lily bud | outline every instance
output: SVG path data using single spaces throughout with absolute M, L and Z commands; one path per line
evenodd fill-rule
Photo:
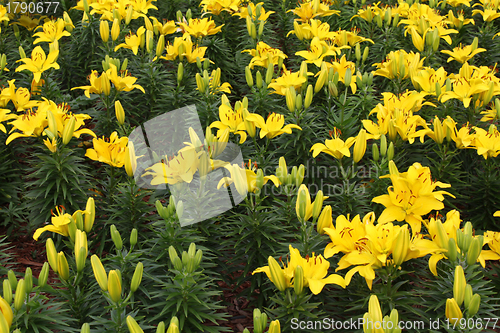
M 81 328 L 81 329 L 80 333 L 90 333 L 90 325 L 88 323 L 84 323 Z
M 109 32 L 110 34 L 109 24 L 107 20 L 101 20 L 100 25 L 100 34 L 101 38 L 104 43 L 107 43 L 109 39 Z
M 47 262 L 45 262 L 40 272 L 38 279 L 38 285 L 41 289 L 42 288 L 46 285 L 48 277 L 49 271 L 49 263 Z
M 294 290 L 297 295 L 301 295 L 303 293 L 304 283 L 304 275 L 303 268 L 299 265 L 297 265 L 295 269 L 294 276 Z
M 177 76 L 177 80 L 178 84 L 180 84 L 183 78 L 184 72 L 184 67 L 182 62 L 180 62 L 178 66 Z
M 131 333 L 144 333 L 144 332 L 137 322 L 136 322 L 134 318 L 132 318 L 129 314 L 126 319 L 127 326 L 130 332 Z
M 83 5 L 85 14 L 88 16 L 89 14 L 89 5 L 87 0 L 83 0 Z
M 477 236 L 477 237 L 473 239 L 468 250 L 467 255 L 467 259 L 466 261 L 469 266 L 475 264 L 481 252 L 483 245 L 483 236 Z
M 323 209 L 320 216 L 319 217 L 317 225 L 317 232 L 321 235 L 325 233 L 324 228 L 330 228 L 333 226 L 332 221 L 333 221 L 332 214 L 332 209 L 330 205 L 326 205 Z
M 133 6 L 130 5 L 127 9 L 125 21 L 125 23 L 127 26 L 130 22 L 132 18 L 133 12 L 133 8 L 134 10 Z
M 388 160 L 392 160 L 394 157 L 394 145 L 392 141 L 391 141 L 389 145 L 389 148 L 387 150 L 387 156 Z
M 268 86 L 271 82 L 274 74 L 274 64 L 271 62 L 269 62 L 266 72 L 266 74 L 265 81 Z
M 405 261 L 409 249 L 410 241 L 409 232 L 407 227 L 405 226 L 401 228 L 396 238 L 392 255 L 394 262 L 395 266 L 398 267 Z
M 254 83 L 252 74 L 249 66 L 246 66 L 245 69 L 245 76 L 247 84 L 250 88 L 253 87 Z
M 101 75 L 100 79 L 101 81 L 101 85 L 103 92 L 106 96 L 109 96 L 110 94 L 111 86 L 110 81 L 108 77 L 106 72 L 103 72 Z
M 54 115 L 51 110 L 47 110 L 47 118 L 49 130 L 55 135 L 57 135 L 58 131 L 57 127 L 57 123 L 55 119 Z
M 378 145 L 375 142 L 372 146 L 372 156 L 374 161 L 377 162 L 379 161 L 379 157 L 380 157 Z
M 269 256 L 268 259 L 268 263 L 270 271 L 271 279 L 271 280 L 280 291 L 284 291 L 286 288 L 286 282 L 285 278 L 284 273 L 277 261 L 271 256 Z
M 480 306 L 481 298 L 479 294 L 474 294 L 471 299 L 469 303 L 469 305 L 467 309 L 468 315 L 468 317 L 471 317 L 475 315 L 478 311 Z
M 180 332 L 178 327 L 179 325 L 178 323 L 172 322 L 171 322 L 167 331 L 167 333 L 178 333 Z
M 314 92 L 317 93 L 322 89 L 326 82 L 328 77 L 328 72 L 325 67 L 324 69 L 322 69 L 319 76 L 317 80 L 314 88 Z
M 436 242 L 441 248 L 446 250 L 447 252 L 448 250 L 448 237 L 443 225 L 441 221 L 437 220 L 435 225 L 436 229 Z
M 304 109 L 307 109 L 311 105 L 313 96 L 313 88 L 311 84 L 309 84 L 306 92 L 306 96 L 304 102 Z
M 62 253 L 62 251 L 58 253 L 58 257 L 57 261 L 58 267 L 58 273 L 60 277 L 64 280 L 68 280 L 69 278 L 69 266 L 66 258 L 63 251 Z
M 3 282 L 3 301 L 4 299 L 6 303 L 10 304 L 12 301 L 12 288 L 10 283 L 8 279 L 4 279 Z M 46 267 L 48 267 L 48 263 L 47 265 Z M 0 301 L 1 303 L 1 299 L 0 297 Z M 45 265 L 43 266 L 45 267 Z M 1 308 L 1 304 L 0 306 Z
M 135 292 L 138 288 L 141 282 L 143 274 L 143 263 L 141 262 L 139 262 L 134 272 L 131 283 L 131 292 Z
M 455 325 L 457 321 L 459 321 L 463 316 L 462 312 L 459 307 L 455 299 L 451 298 L 452 299 L 447 299 L 446 304 L 445 314 L 448 319 L 450 323 Z
M 309 192 L 307 188 L 303 183 L 299 188 L 297 197 L 296 206 L 296 213 L 300 221 L 304 221 L 306 216 L 307 200 L 308 195 L 309 197 Z
M 120 234 L 115 225 L 111 225 L 110 230 L 111 228 L 110 234 L 111 232 L 111 237 L 116 248 L 119 252 L 122 249 L 123 245 L 123 241 Z
M 156 50 L 156 56 L 159 57 L 162 55 L 163 51 L 165 48 L 165 39 L 164 35 L 160 35 L 157 43 Z
M 298 169 L 297 176 L 297 178 L 295 180 L 295 186 L 298 187 L 301 185 L 304 179 L 305 173 L 305 169 L 304 165 L 301 164 Z
M 253 312 L 253 317 L 254 333 L 261 333 L 263 332 L 261 320 L 261 312 L 260 310 L 256 308 Z
M 21 278 L 18 282 L 15 294 L 14 301 L 14 308 L 18 311 L 19 311 L 24 303 L 26 295 L 26 291 L 25 280 Z
M 355 54 L 357 61 L 361 61 L 361 56 L 362 58 L 361 52 L 360 43 L 357 43 L 355 47 Z
M 47 258 L 50 265 L 53 271 L 56 273 L 58 272 L 58 256 L 52 239 L 50 237 L 46 242 L 46 248 Z M 14 289 L 16 287 L 15 286 L 10 279 L 9 275 L 9 279 Z
M 358 163 L 364 155 L 366 151 L 366 140 L 367 142 L 366 135 L 366 131 L 365 129 L 361 129 L 356 139 L 356 141 L 354 147 L 353 155 L 353 159 L 355 163 Z
M 22 46 L 19 46 L 19 50 L 20 58 L 22 59 L 27 58 L 24 50 Z
M 454 276 L 453 293 L 453 297 L 458 305 L 459 306 L 461 306 L 464 300 L 466 281 L 464 273 L 462 266 L 458 265 L 455 269 Z
M 65 145 L 67 145 L 70 141 L 73 136 L 76 123 L 76 117 L 73 115 L 65 125 L 62 132 L 62 143 Z
M 157 327 L 156 333 L 165 333 L 165 324 L 163 321 L 159 323 Z
M 264 183 L 264 175 L 262 169 L 258 169 L 256 175 L 256 188 L 260 190 L 263 187 Z
M 151 53 L 153 49 L 154 37 L 153 39 L 154 34 L 152 30 L 147 30 L 146 33 L 145 37 L 146 47 L 146 51 L 149 53 Z
M 352 78 L 352 72 L 350 68 L 347 68 L 346 71 L 344 79 L 344 85 L 347 86 L 345 87 L 350 86 Z
M 319 190 L 316 195 L 315 202 L 314 200 L 312 211 L 312 215 L 313 219 L 317 219 L 320 214 L 322 207 L 324 199 L 323 193 L 322 190 Z
M 269 328 L 268 333 L 281 333 L 280 324 L 279 320 L 275 320 L 273 321 L 272 321 Z
M 24 280 L 25 278 L 25 284 L 26 292 L 27 294 L 31 293 L 33 286 L 33 276 L 32 271 L 30 267 L 28 267 L 27 269 L 26 267 L 25 275 Z
M 286 103 L 288 108 L 291 113 L 294 113 L 295 109 L 296 94 L 295 89 L 292 85 L 290 88 L 286 90 L 285 95 L 286 99 Z
M 8 302 L 0 297 L 0 331 L 7 333 L 11 331 L 9 329 L 12 324 L 13 318 L 13 313 L 12 309 L 10 305 L 10 301 Z
M 176 213 L 178 218 L 181 219 L 183 215 L 184 208 L 183 206 L 183 202 L 179 200 L 176 206 Z
M 93 197 L 89 197 L 86 204 L 84 223 L 84 231 L 88 233 L 89 232 L 90 232 L 93 226 L 95 218 L 95 202 Z
M 464 297 L 464 305 L 466 309 L 468 309 L 470 302 L 473 296 L 473 292 L 472 287 L 471 285 L 467 284 L 465 288 Z
M 456 247 L 457 247 L 455 240 L 456 239 L 450 238 L 448 242 L 448 251 L 447 255 L 450 260 L 450 261 L 455 262 L 457 258 L 457 251 Z
M 478 47 L 478 39 L 476 36 L 473 40 L 473 44 L 472 42 L 471 47 L 472 51 L 475 51 Z
M 97 255 L 93 254 L 91 258 L 91 263 L 94 275 L 102 291 L 107 291 L 108 289 L 108 278 L 105 269 Z
M 118 38 L 120 34 L 120 23 L 118 19 L 114 19 L 111 30 L 111 36 L 113 41 L 116 41 Z
M 335 97 L 339 96 L 338 95 L 338 90 L 336 85 L 332 82 L 328 82 L 328 88 L 329 94 Z
M 117 270 L 112 270 L 109 272 L 108 281 L 108 291 L 111 298 L 113 302 L 118 303 L 121 299 L 121 294 L 122 290 L 121 283 L 121 279 Z
M 117 120 L 120 125 L 123 125 L 125 121 L 125 113 L 122 105 L 120 101 L 116 99 L 115 104 L 115 113 Z
M 367 45 L 364 49 L 362 58 L 362 62 L 363 64 L 366 60 L 369 54 L 369 48 Z
M 263 84 L 263 82 L 262 75 L 260 71 L 257 71 L 256 76 L 256 85 L 258 89 L 262 88 Z

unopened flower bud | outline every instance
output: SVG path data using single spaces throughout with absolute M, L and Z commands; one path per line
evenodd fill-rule
M 26 295 L 26 291 L 25 280 L 21 278 L 18 282 L 16 289 L 14 300 L 14 308 L 18 311 L 20 310 L 23 305 L 25 301 Z

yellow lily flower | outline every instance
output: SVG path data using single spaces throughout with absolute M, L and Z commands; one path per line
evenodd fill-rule
M 321 41 L 318 37 L 314 37 L 310 44 L 309 50 L 305 51 L 299 51 L 294 54 L 306 58 L 305 63 L 314 63 L 318 67 L 320 67 L 324 57 L 332 55 L 340 54 L 340 49 L 334 49 L 330 48 L 328 44 L 324 41 Z
M 15 119 L 17 116 L 14 114 L 10 114 L 11 111 L 8 109 L 0 109 L 0 130 L 5 133 L 6 133 L 6 129 L 4 125 L 4 124 L 1 123 L 8 120 Z
M 146 29 L 144 27 L 140 27 L 137 31 L 137 34 L 130 34 L 125 37 L 125 43 L 122 43 L 116 46 L 114 50 L 115 52 L 119 49 L 121 48 L 125 48 L 129 49 L 133 51 L 134 55 L 137 55 L 138 51 L 139 46 L 140 48 L 142 35 L 145 34 Z
M 220 189 L 223 185 L 227 188 L 230 184 L 234 183 L 238 190 L 239 193 L 244 196 L 248 192 L 255 193 L 258 189 L 256 185 L 257 176 L 256 172 L 257 168 L 255 162 L 253 165 L 250 160 L 247 165 L 246 163 L 247 168 L 242 168 L 236 164 L 230 165 L 228 163 L 224 163 L 224 167 L 229 171 L 230 171 L 231 177 L 223 177 L 219 182 L 217 188 Z M 264 176 L 264 186 L 270 179 L 276 187 L 280 187 L 281 183 L 275 175 L 269 176 Z M 246 188 L 238 188 L 240 186 L 244 186 L 246 183 Z
M 447 22 L 456 28 L 460 30 L 464 25 L 470 24 L 475 25 L 475 23 L 473 19 L 465 19 L 463 10 L 462 10 L 457 13 L 457 17 L 455 17 L 453 11 L 451 10 L 450 9 L 447 16 L 448 18 Z
M 205 58 L 204 57 L 207 47 L 196 47 L 192 42 L 191 38 L 189 34 L 184 34 L 184 37 L 177 37 L 174 39 L 174 43 L 172 46 L 169 42 L 166 48 L 167 53 L 165 56 L 161 56 L 160 59 L 170 60 L 174 60 L 178 57 L 186 57 L 189 63 L 195 63 L 199 57 L 202 62 Z
M 324 228 L 325 233 L 330 237 L 331 242 L 325 247 L 324 254 L 325 258 L 329 258 L 340 252 L 347 254 L 354 251 L 362 251 L 366 248 L 367 234 L 364 222 L 363 224 L 358 214 L 350 222 L 349 216 L 339 215 L 336 220 L 334 228 Z
M 442 94 L 441 101 L 443 103 L 450 99 L 457 99 L 463 102 L 464 107 L 468 108 L 473 97 L 473 95 L 479 94 L 488 90 L 489 90 L 489 86 L 484 83 L 477 80 L 470 81 L 463 77 L 459 77 L 458 79 L 454 81 L 452 87 L 452 91 L 447 91 Z
M 302 130 L 298 125 L 294 124 L 289 124 L 285 126 L 284 125 L 285 120 L 283 115 L 274 113 L 271 113 L 265 122 L 263 117 L 257 114 L 252 114 L 248 115 L 247 120 L 253 122 L 256 126 L 260 128 L 260 138 L 263 138 L 265 135 L 269 140 L 277 136 L 285 133 L 290 134 L 292 133 L 292 129 L 297 129 Z
M 56 41 L 65 36 L 70 36 L 71 34 L 65 30 L 65 24 L 64 19 L 60 18 L 56 21 L 49 21 L 43 24 L 43 30 L 43 31 L 35 33 L 32 37 L 39 37 L 32 44 L 37 44 L 41 42 L 47 42 L 52 43 Z
M 56 208 L 57 215 L 52 212 L 51 224 L 46 226 L 42 228 L 38 228 L 35 232 L 33 236 L 34 240 L 37 241 L 39 237 L 43 232 L 48 231 L 54 232 L 67 237 L 69 234 L 68 225 L 71 221 L 72 215 L 64 212 L 64 207 L 61 206 Z
M 484 234 L 485 241 L 488 245 L 490 250 L 483 250 L 481 254 L 483 256 L 484 260 L 500 260 L 500 232 L 488 231 L 487 230 Z M 499 216 L 498 212 L 497 212 L 493 215 L 495 216 Z
M 404 79 L 411 77 L 411 73 L 419 70 L 423 68 L 423 62 L 425 58 L 420 59 L 420 53 L 414 53 L 412 50 L 409 54 L 404 50 L 399 50 L 397 51 L 391 51 L 387 56 L 385 61 L 381 63 L 376 63 L 373 65 L 377 67 L 377 69 L 373 75 L 378 75 L 383 76 L 389 79 L 399 78 Z
M 25 111 L 25 114 L 19 116 L 13 121 L 8 124 L 14 126 L 9 133 L 11 133 L 5 143 L 8 144 L 15 139 L 22 137 L 36 137 L 41 136 L 44 130 L 48 125 L 46 113 L 33 111 Z M 18 130 L 23 133 L 16 132 L 12 133 L 14 130 Z
M 123 137 L 119 138 L 117 132 L 113 132 L 108 140 L 104 138 L 100 139 L 94 138 L 93 141 L 93 149 L 87 149 L 85 156 L 93 160 L 105 163 L 115 167 L 121 168 L 125 162 L 126 149 L 128 142 L 128 137 Z
M 284 96 L 286 95 L 286 91 L 291 87 L 294 87 L 298 92 L 301 86 L 306 82 L 306 78 L 300 75 L 300 72 L 294 72 L 288 71 L 283 64 L 283 71 L 282 75 L 269 84 L 268 87 L 274 89 L 274 93 Z
M 205 36 L 217 34 L 221 29 L 224 25 L 216 27 L 215 22 L 206 18 L 201 19 L 195 18 L 197 19 L 189 19 L 189 23 L 183 22 L 179 23 L 179 26 L 183 34 L 186 33 L 197 38 L 205 37 Z
M 144 88 L 139 85 L 134 84 L 138 79 L 129 75 L 127 71 L 120 71 L 121 75 L 118 75 L 117 67 L 113 64 L 110 64 L 110 69 L 107 70 L 106 73 L 117 91 L 130 91 L 134 89 L 138 89 L 145 93 Z
M 163 24 L 158 21 L 155 17 L 151 17 L 152 20 L 156 22 L 153 23 L 154 28 L 157 28 L 159 33 L 162 35 L 165 35 L 172 34 L 178 31 L 178 28 L 175 22 L 176 21 L 171 20 L 167 21 L 164 18 L 163 23 Z
M 478 155 L 482 155 L 486 159 L 489 157 L 497 157 L 500 153 L 500 134 L 496 126 L 492 124 L 488 131 L 478 127 L 473 127 L 475 133 L 473 136 L 473 141 L 469 148 L 476 148 Z
M 484 52 L 487 50 L 483 48 L 477 48 L 473 50 L 471 45 L 462 46 L 462 44 L 460 44 L 460 46 L 454 48 L 453 51 L 446 50 L 440 51 L 443 53 L 450 55 L 450 56 L 447 61 L 448 62 L 455 60 L 463 64 L 464 63 L 470 59 L 475 55 L 479 53 Z
M 429 67 L 427 67 L 414 73 L 411 78 L 413 84 L 416 89 L 424 92 L 429 94 L 436 95 L 436 84 L 438 84 L 442 93 L 446 91 L 446 85 L 447 73 L 442 66 L 439 69 L 435 70 Z M 441 96 L 435 96 L 439 98 Z
M 198 154 L 195 149 L 185 149 L 181 151 L 180 150 L 178 155 L 163 160 L 146 169 L 145 171 L 152 170 L 143 174 L 142 178 L 148 175 L 152 175 L 151 185 L 171 184 L 171 185 L 184 182 L 189 183 L 193 180 L 193 176 L 197 171 L 199 163 Z
M 273 48 L 261 41 L 257 44 L 256 49 L 251 49 L 243 50 L 242 53 L 249 53 L 253 57 L 249 64 L 250 69 L 254 69 L 254 66 L 258 66 L 263 67 L 267 69 L 270 59 L 274 65 L 279 64 L 280 59 L 283 60 L 287 58 L 287 56 L 281 50 Z
M 90 93 L 97 94 L 102 94 L 103 92 L 102 81 L 97 71 L 93 70 L 91 74 L 88 77 L 88 78 L 90 82 L 90 86 L 87 86 L 75 87 L 70 90 L 81 89 L 86 91 L 84 93 L 87 98 L 90 98 Z
M 232 133 L 240 135 L 240 145 L 247 140 L 247 134 L 244 130 L 246 129 L 243 118 L 243 112 L 245 108 L 243 103 L 239 103 L 235 104 L 234 111 L 230 104 L 225 95 L 223 95 L 221 99 L 222 99 L 222 103 L 219 107 L 219 117 L 220 121 L 213 122 L 210 126 L 218 129 L 217 137 L 220 137 L 221 133 L 227 129 Z
M 350 87 L 353 94 L 355 94 L 357 89 L 356 80 L 354 75 L 356 72 L 355 63 L 350 61 L 347 61 L 346 58 L 345 54 L 342 56 L 339 61 L 335 61 L 331 63 L 325 63 L 327 64 L 327 68 L 333 68 L 335 73 L 339 73 L 339 81 L 345 84 L 345 80 L 346 74 L 348 67 L 351 71 L 352 78 L 351 80 Z
M 498 13 L 496 8 L 494 9 L 488 8 L 486 8 L 483 10 L 476 9 L 472 11 L 472 14 L 473 16 L 478 14 L 482 15 L 483 21 L 486 22 L 490 22 L 500 17 L 500 13 Z
M 92 9 L 90 12 L 91 15 L 98 14 L 102 14 L 112 12 L 115 8 L 115 6 L 116 2 L 112 0 L 98 0 L 88 4 Z
M 41 18 L 33 18 L 27 15 L 21 15 L 17 22 L 12 22 L 12 24 L 20 25 L 24 27 L 29 31 L 32 31 L 39 26 L 39 25 Z
M 238 11 L 241 0 L 202 0 L 200 4 L 203 8 L 203 12 L 207 13 L 211 13 L 215 15 L 220 15 L 221 11 L 226 11 L 231 14 Z
M 135 11 L 139 13 L 139 15 L 147 15 L 149 9 L 159 10 L 156 6 L 152 4 L 153 1 L 156 2 L 156 0 L 130 0 L 130 3 Z
M 349 148 L 355 143 L 355 138 L 353 137 L 348 138 L 345 142 L 339 137 L 341 133 L 335 128 L 334 132 L 334 137 L 331 139 L 326 139 L 325 144 L 317 143 L 313 145 L 310 151 L 313 151 L 313 157 L 316 157 L 320 152 L 326 153 L 336 158 L 336 159 L 340 159 L 344 156 L 350 157 L 350 152 Z
M 51 68 L 60 69 L 59 65 L 55 62 L 59 54 L 58 50 L 50 51 L 47 57 L 41 46 L 38 46 L 33 49 L 32 53 L 31 58 L 24 58 L 17 61 L 24 61 L 24 64 L 17 67 L 16 72 L 24 70 L 30 70 L 34 75 L 35 82 L 39 82 L 41 78 L 41 74 L 45 71 Z
M 289 11 L 293 12 L 296 15 L 300 17 L 300 21 L 304 22 L 308 22 L 312 19 L 316 17 L 321 17 L 330 16 L 334 14 L 339 16 L 340 11 L 336 10 L 330 10 L 328 5 L 323 3 L 319 0 L 307 0 L 299 5 L 300 6 L 293 9 Z
M 345 289 L 346 284 L 343 278 L 339 275 L 333 274 L 326 277 L 330 265 L 329 261 L 325 260 L 322 255 L 318 255 L 306 256 L 306 258 L 302 258 L 298 250 L 289 245 L 290 258 L 286 266 L 282 263 L 284 267 L 282 271 L 285 278 L 286 288 L 293 287 L 292 279 L 294 279 L 295 269 L 298 265 L 302 267 L 304 276 L 302 282 L 304 287 L 308 286 L 312 293 L 316 295 L 320 293 L 326 284 L 336 284 Z M 264 272 L 270 280 L 271 278 L 271 274 L 269 266 L 264 266 L 255 270 L 252 274 Z
M 395 164 L 391 161 L 393 168 L 398 173 L 392 173 L 382 177 L 391 179 L 393 185 L 388 188 L 388 194 L 383 195 L 373 198 L 372 202 L 383 204 L 386 208 L 379 217 L 378 222 L 381 224 L 394 221 L 405 221 L 409 223 L 414 234 L 420 232 L 422 219 L 421 216 L 429 213 L 433 210 L 440 210 L 444 208 L 443 199 L 444 201 L 443 193 L 453 197 L 453 195 L 445 191 L 437 191 L 433 192 L 436 187 L 446 188 L 452 185 L 439 182 L 433 182 L 431 178 L 430 169 L 427 167 L 422 167 L 419 163 L 415 163 L 404 173 L 399 173 Z

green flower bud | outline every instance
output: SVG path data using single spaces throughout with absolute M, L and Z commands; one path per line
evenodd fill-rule
M 137 243 L 138 236 L 138 232 L 136 228 L 133 228 L 131 232 L 130 239 L 130 243 L 131 247 L 134 247 Z
M 12 302 L 12 288 L 10 283 L 8 279 L 4 279 L 3 282 L 3 297 L 5 301 L 9 304 Z
M 109 272 L 108 281 L 108 291 L 111 298 L 113 302 L 118 303 L 121 299 L 122 288 L 121 285 L 121 273 L 117 270 L 112 270 Z
M 453 297 L 456 301 L 459 307 L 463 303 L 464 299 L 465 290 L 466 284 L 467 284 L 462 266 L 458 265 L 455 269 L 454 276 L 453 293 Z
M 126 319 L 127 326 L 130 332 L 131 333 L 144 333 L 144 332 L 134 318 L 132 318 L 129 314 Z
M 45 262 L 40 272 L 38 279 L 38 285 L 41 289 L 42 288 L 46 285 L 48 279 L 49 269 L 49 263 L 47 262 Z
M 312 102 L 313 96 L 313 86 L 310 84 L 309 84 L 306 92 L 306 96 L 304 102 L 304 109 L 308 109 Z
M 165 333 L 165 324 L 163 321 L 159 323 L 157 327 L 156 333 Z
M 250 88 L 253 87 L 254 83 L 252 74 L 249 66 L 246 66 L 245 69 L 245 76 L 247 84 Z
M 93 254 L 91 258 L 91 263 L 94 275 L 102 291 L 107 291 L 108 289 L 108 278 L 105 269 L 97 255 Z
M 17 311 L 19 311 L 23 305 L 25 300 L 26 295 L 26 291 L 25 280 L 21 278 L 18 282 L 15 294 L 14 302 L 14 306 Z
M 464 297 L 464 305 L 467 310 L 469 307 L 470 302 L 473 296 L 473 292 L 472 287 L 471 285 L 467 284 L 465 288 Z
M 266 72 L 266 74 L 265 81 L 268 86 L 271 82 L 274 74 L 274 64 L 271 62 L 269 62 Z
M 25 278 L 24 276 L 25 281 L 25 285 L 26 291 L 27 294 L 31 293 L 31 292 L 33 288 L 33 276 L 32 271 L 30 267 L 27 267 L 25 273 Z
M 19 46 L 19 50 L 20 58 L 22 59 L 27 58 L 24 50 L 22 46 Z
M 180 200 L 179 200 L 176 206 L 176 210 L 177 216 L 180 220 L 182 218 L 184 209 L 183 204 L 184 203 Z
M 9 270 L 8 273 L 8 279 L 10 284 L 13 289 L 15 289 L 17 286 L 18 281 L 16 276 L 14 272 L 11 270 Z
M 284 273 L 277 261 L 271 256 L 269 256 L 268 261 L 269 268 L 270 270 L 271 280 L 280 291 L 284 291 L 286 288 L 286 282 L 285 278 Z
M 456 239 L 450 238 L 448 242 L 448 251 L 447 255 L 449 259 L 453 262 L 455 262 L 457 258 L 457 251 L 456 247 L 457 247 L 455 240 Z
M 134 292 L 137 290 L 142 280 L 143 272 L 143 263 L 141 262 L 139 262 L 134 272 L 131 283 L 131 291 Z
M 372 146 L 372 152 L 373 160 L 376 162 L 378 162 L 380 156 L 379 155 L 379 149 L 377 144 L 375 143 L 373 143 Z
M 256 85 L 258 89 L 262 88 L 263 84 L 263 82 L 262 75 L 260 71 L 257 71 L 256 76 Z
M 479 294 L 474 294 L 471 300 L 470 301 L 467 311 L 468 311 L 468 316 L 469 318 L 475 315 L 478 311 L 480 306 L 481 298 Z
M 324 199 L 322 190 L 319 190 L 316 195 L 315 202 L 314 200 L 312 212 L 313 219 L 317 219 L 320 214 L 323 204 Z
M 301 185 L 304 179 L 305 173 L 305 169 L 304 165 L 301 164 L 298 169 L 297 176 L 295 180 L 295 186 L 298 187 Z
M 81 328 L 81 333 L 90 333 L 90 325 L 88 323 L 84 323 Z
M 296 266 L 294 274 L 294 290 L 297 295 L 299 295 L 303 293 L 304 285 L 304 275 L 302 267 L 299 265 L 297 266 Z
M 57 261 L 58 265 L 58 273 L 60 277 L 64 280 L 68 280 L 69 278 L 69 266 L 66 258 L 63 251 L 62 253 L 62 251 L 58 253 L 58 257 Z
M 389 145 L 389 148 L 387 150 L 387 156 L 388 160 L 392 160 L 394 157 L 394 145 L 392 141 L 391 141 Z
M 110 231 L 113 242 L 115 246 L 118 251 L 122 251 L 121 250 L 123 246 L 123 242 L 120 234 L 115 225 L 111 225 L 110 229 L 112 230 Z
M 482 250 L 483 244 L 483 236 L 477 236 L 477 237 L 473 239 L 468 250 L 467 255 L 467 259 L 466 261 L 468 266 L 475 264 Z

